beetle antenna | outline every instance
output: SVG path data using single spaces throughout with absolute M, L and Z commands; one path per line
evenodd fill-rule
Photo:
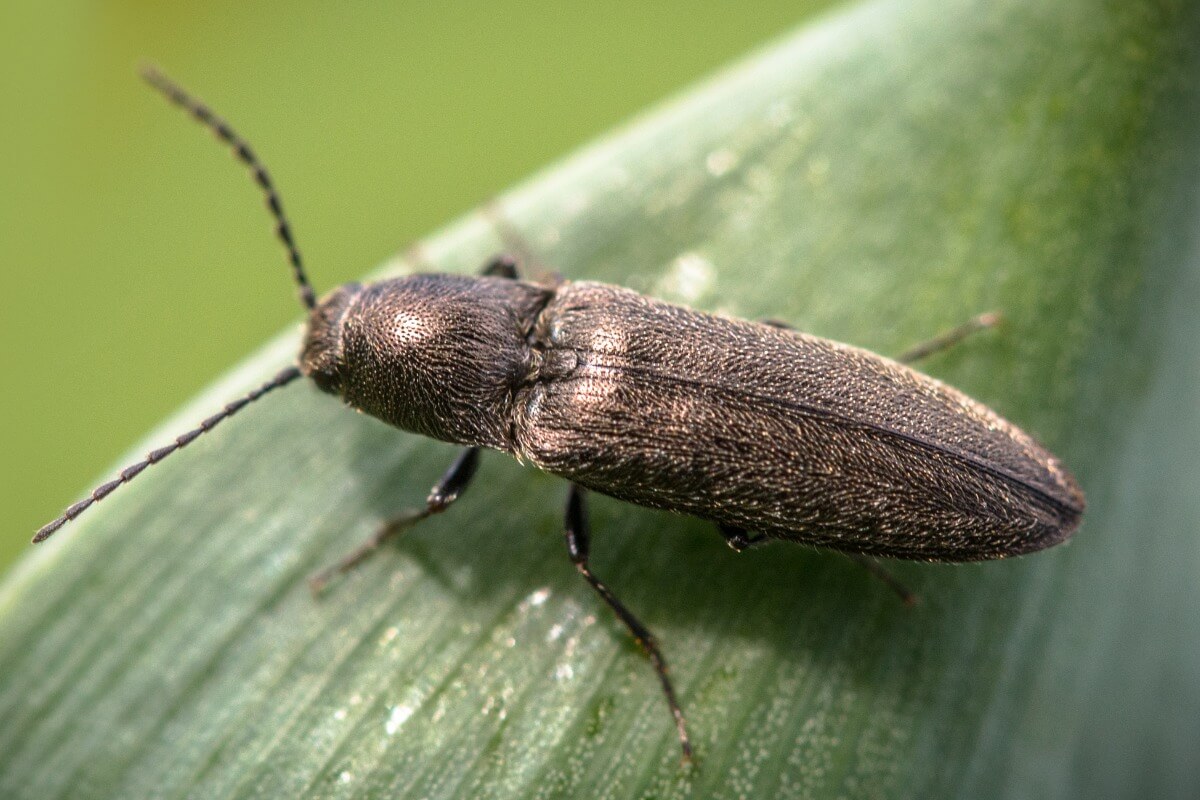
M 278 193 L 268 173 L 246 141 L 212 110 L 181 87 L 152 65 L 141 67 L 140 73 L 143 78 L 170 101 L 190 113 L 192 117 L 212 132 L 217 138 L 230 147 L 235 157 L 248 168 L 255 182 L 263 191 L 266 205 L 275 220 L 275 233 L 285 248 L 302 303 L 310 310 L 316 306 L 315 294 L 304 270 L 300 253 L 296 245 Z
M 291 367 L 280 372 L 270 381 L 244 396 L 225 405 L 221 411 L 203 420 L 197 427 L 178 437 L 170 444 L 152 451 L 142 460 L 122 470 L 117 478 L 101 485 L 92 491 L 89 496 L 67 508 L 61 516 L 41 528 L 34 536 L 33 543 L 38 543 L 48 538 L 64 525 L 77 517 L 96 502 L 100 501 L 120 486 L 129 482 L 149 466 L 155 464 L 189 444 L 201 435 L 209 431 L 251 403 L 277 388 L 282 387 L 301 377 L 302 373 L 298 367 Z

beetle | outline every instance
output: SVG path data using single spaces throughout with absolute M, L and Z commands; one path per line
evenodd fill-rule
M 451 506 L 469 485 L 483 449 L 499 450 L 571 482 L 565 518 L 565 539 L 572 563 L 646 651 L 662 686 L 686 760 L 692 753 L 684 716 L 656 638 L 590 570 L 586 491 L 713 521 L 730 546 L 739 551 L 770 540 L 789 540 L 845 553 L 875 572 L 908 600 L 911 596 L 867 556 L 952 563 L 1001 558 L 1037 551 L 1063 541 L 1076 530 L 1085 508 L 1085 495 L 1060 460 L 989 408 L 904 364 L 996 321 L 987 314 L 898 360 L 792 330 L 781 323 L 745 321 L 707 314 L 602 283 L 521 279 L 514 259 L 498 257 L 477 276 L 419 274 L 341 287 L 317 300 L 272 180 L 248 144 L 220 117 L 154 68 L 146 68 L 144 79 L 225 142 L 262 188 L 309 319 L 298 363 L 126 469 L 39 530 L 33 541 L 43 541 L 96 502 L 265 395 L 304 377 L 350 406 L 398 428 L 465 447 L 419 509 L 396 516 L 344 559 L 310 579 L 314 593 L 406 528 Z

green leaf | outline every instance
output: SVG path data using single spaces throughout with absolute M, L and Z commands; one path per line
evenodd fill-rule
M 1007 324 L 925 364 L 1040 437 L 1071 464 L 1090 495 L 1086 523 L 1070 545 L 1023 559 L 967 566 L 894 565 L 923 601 L 911 610 L 839 556 L 782 545 L 734 556 L 705 523 L 595 499 L 593 566 L 656 633 L 670 661 L 697 746 L 697 764 L 682 768 L 672 725 L 648 663 L 569 565 L 560 536 L 564 484 L 495 455 L 454 510 L 423 525 L 313 601 L 303 578 L 365 538 L 383 517 L 419 503 L 454 451 L 353 414 L 309 387 L 284 390 L 150 471 L 29 556 L 0 590 L 0 796 L 9 797 L 1194 797 L 1200 784 L 1200 582 L 1200 406 L 1194 400 L 1200 374 L 1200 192 L 1200 9 L 1188 2 L 879 0 L 827 17 L 535 179 L 386 268 L 469 271 L 503 246 L 495 218 L 519 232 L 538 264 L 740 317 L 779 317 L 810 331 L 891 354 L 981 311 L 1001 309 Z M 150 437 L 157 445 L 294 358 L 297 332 L 274 343 Z

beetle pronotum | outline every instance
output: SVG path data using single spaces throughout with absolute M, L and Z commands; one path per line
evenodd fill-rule
M 336 565 L 312 577 L 317 592 L 333 574 L 351 568 L 400 531 L 450 506 L 470 484 L 482 448 L 500 450 L 570 481 L 564 533 L 571 562 L 648 653 L 671 711 L 685 759 L 692 753 L 686 726 L 663 656 L 653 636 L 589 568 L 585 490 L 713 521 L 734 550 L 778 538 L 845 552 L 909 595 L 866 556 L 933 561 L 974 561 L 1032 552 L 1063 541 L 1076 529 L 1086 504 L 1081 490 L 1060 461 L 1007 421 L 967 396 L 900 363 L 860 349 L 792 331 L 785 326 L 717 317 L 600 283 L 521 280 L 514 260 L 498 257 L 477 277 L 429 273 L 340 287 L 319 301 L 308 280 L 273 182 L 248 145 L 226 123 L 159 72 L 147 68 L 146 80 L 229 145 L 263 191 L 309 318 L 300 362 L 128 468 L 36 532 L 38 543 L 119 487 L 261 397 L 304 376 L 343 401 L 396 427 L 466 447 L 430 493 L 424 508 L 399 515 Z M 911 360 L 944 347 L 994 320 L 986 315 L 908 354 Z

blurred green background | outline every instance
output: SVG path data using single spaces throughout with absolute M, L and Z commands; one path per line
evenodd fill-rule
M 0 10 L 0 153 L 0 262 L 3 266 L 2 413 L 4 524 L 0 539 L 0 570 L 25 549 L 32 532 L 109 473 L 116 458 L 157 421 L 278 330 L 301 319 L 288 273 L 255 190 L 227 154 L 135 79 L 136 64 L 151 59 L 225 115 L 262 155 L 278 184 L 318 292 L 365 273 L 413 241 L 675 90 L 834 3 L 830 0 L 774 0 L 747 5 L 733 2 L 465 2 L 453 4 L 209 3 L 76 2 L 5 2 Z

